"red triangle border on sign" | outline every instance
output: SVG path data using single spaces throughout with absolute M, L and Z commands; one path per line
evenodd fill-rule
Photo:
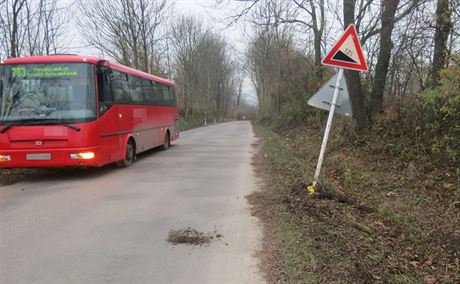
M 359 41 L 355 26 L 354 24 L 350 24 L 347 28 L 343 34 L 331 50 L 322 61 L 322 64 L 331 66 L 360 71 L 367 71 L 368 67 L 364 58 L 361 45 Z M 360 63 L 352 63 L 338 60 L 334 60 L 333 58 L 340 48 L 345 41 L 349 36 L 352 36 L 353 42 L 355 46 Z

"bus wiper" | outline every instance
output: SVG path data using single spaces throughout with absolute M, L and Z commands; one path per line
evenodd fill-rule
M 26 125 L 32 121 L 34 120 L 19 120 L 21 121 L 17 121 L 10 124 L 6 126 L 1 130 L 0 129 L 0 134 L 2 134 L 6 132 L 11 128 L 15 126 L 19 126 Z
M 21 120 L 12 123 L 6 126 L 1 130 L 0 129 L 0 134 L 2 134 L 6 132 L 11 128 L 15 126 L 36 125 L 61 125 L 69 128 L 74 130 L 78 132 L 81 130 L 80 128 L 75 126 L 63 123 L 57 122 L 42 121 L 32 120 Z
M 67 127 L 74 130 L 78 132 L 81 130 L 80 128 L 72 125 L 66 124 L 58 124 L 66 127 Z
M 67 127 L 74 130 L 78 132 L 81 130 L 79 127 L 72 125 L 61 122 L 58 120 L 59 121 L 55 121 L 49 122 L 49 121 L 39 125 L 59 125 Z M 34 125 L 36 125 L 35 123 Z
M 15 125 L 12 124 L 10 125 L 9 125 L 5 127 L 1 130 L 0 131 L 1 134 L 5 133 L 7 131 L 12 127 Z

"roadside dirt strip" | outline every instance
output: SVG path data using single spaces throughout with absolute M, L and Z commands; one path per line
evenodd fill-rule
M 249 206 L 245 197 L 255 190 L 256 182 L 251 164 L 252 146 L 255 140 L 250 122 L 231 122 L 184 132 L 170 150 L 163 152 L 154 150 L 140 156 L 130 168 L 120 169 L 111 166 L 100 169 L 78 170 L 55 169 L 29 173 L 20 181 L 0 187 L 0 283 L 245 283 L 260 283 L 264 281 L 258 267 L 257 253 L 260 249 L 261 230 L 257 219 L 251 215 Z

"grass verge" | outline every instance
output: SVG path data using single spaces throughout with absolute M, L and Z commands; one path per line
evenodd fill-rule
M 185 120 L 183 116 L 181 115 L 178 122 L 178 126 L 180 131 L 184 131 L 203 126 L 203 120 L 200 118 L 202 117 L 196 117 L 190 116 L 188 120 Z
M 435 168 L 426 169 L 413 161 L 403 161 L 385 154 L 331 141 L 322 173 L 321 184 L 313 195 L 306 194 L 306 187 L 312 178 L 321 141 L 321 137 L 308 129 L 296 128 L 279 135 L 266 128 L 256 125 L 255 130 L 261 141 L 254 162 L 263 183 L 260 190 L 248 198 L 254 209 L 254 214 L 262 219 L 265 225 L 265 235 L 262 266 L 270 282 L 335 283 L 458 283 L 460 279 L 460 210 L 457 177 L 451 173 L 442 173 Z

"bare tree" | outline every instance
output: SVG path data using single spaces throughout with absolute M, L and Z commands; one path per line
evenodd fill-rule
M 69 7 L 60 7 L 57 0 L 41 0 L 37 1 L 27 0 L 5 0 L 0 3 L 1 10 L 0 13 L 0 49 L 5 56 L 10 57 L 17 57 L 23 55 L 38 55 L 56 53 L 60 50 L 64 50 L 65 48 L 62 43 L 66 30 L 66 26 L 70 19 Z
M 104 54 L 106 54 L 123 64 L 137 68 L 147 72 L 156 73 L 160 72 L 160 66 L 158 66 L 158 55 L 160 52 L 160 44 L 166 40 L 165 32 L 172 6 L 170 1 L 162 0 L 102 0 L 91 2 L 91 6 L 84 2 L 80 2 L 80 10 L 84 16 L 79 22 L 81 27 L 83 36 L 89 44 L 93 45 Z
M 344 28 L 351 24 L 355 24 L 362 44 L 369 52 L 369 60 L 370 72 L 363 75 L 355 71 L 347 71 L 346 73 L 355 121 L 358 129 L 364 129 L 373 122 L 368 118 L 371 118 L 383 110 L 383 102 L 385 91 L 387 87 L 386 83 L 391 61 L 391 57 L 394 50 L 391 38 L 396 24 L 404 20 L 424 5 L 429 5 L 430 1 L 426 0 L 345 0 L 335 6 L 342 9 L 341 14 L 334 9 L 334 3 L 318 0 L 294 0 L 288 1 L 267 0 L 245 1 L 241 4 L 240 11 L 227 19 L 230 24 L 243 19 L 250 22 L 255 26 L 269 26 L 276 27 L 286 25 L 301 26 L 306 27 L 305 31 L 313 37 L 312 45 L 314 50 L 313 58 L 317 70 L 321 70 L 320 65 L 322 56 L 328 39 L 323 34 L 333 28 L 331 22 L 325 22 L 326 15 L 329 19 L 333 15 L 343 19 Z M 230 1 L 216 0 L 217 4 L 222 6 Z M 319 82 L 322 77 L 320 71 L 315 77 Z M 276 61 L 277 56 L 273 53 L 271 60 Z M 280 100 L 275 97 L 275 102 Z M 307 43 L 305 49 L 309 48 Z
M 430 27 L 432 26 L 433 5 L 425 5 L 419 7 L 411 14 L 406 18 L 396 24 L 392 37 L 396 39 L 392 41 L 393 45 L 391 60 L 387 77 L 387 81 L 384 95 L 386 95 L 386 106 L 394 107 L 392 109 L 399 109 L 403 108 L 405 99 L 425 88 L 431 64 L 433 31 Z
M 372 9 L 371 4 L 376 0 L 360 0 L 357 7 L 357 0 L 343 0 L 343 10 L 344 26 L 351 24 L 355 24 L 361 36 L 361 43 L 364 44 L 372 37 L 377 35 L 384 36 L 380 41 L 380 49 L 375 72 L 373 90 L 371 94 L 371 109 L 367 104 L 366 93 L 362 86 L 361 78 L 358 72 L 354 71 L 345 71 L 346 77 L 349 88 L 354 117 L 358 129 L 364 129 L 372 122 L 368 119 L 373 115 L 380 112 L 382 107 L 383 93 L 385 89 L 385 82 L 388 70 L 392 47 L 391 42 L 391 35 L 393 30 L 394 24 L 402 20 L 414 11 L 418 7 L 427 1 L 423 0 L 410 0 L 400 3 L 400 1 L 381 1 L 380 9 Z
M 299 26 L 306 34 L 313 32 L 313 51 L 315 62 L 315 72 L 317 80 L 322 80 L 322 66 L 321 62 L 325 44 L 324 41 L 324 34 L 326 27 L 326 5 L 324 0 L 292 0 L 288 1 L 272 0 L 257 0 L 255 1 L 246 1 L 251 4 L 246 4 L 238 13 L 230 16 L 227 20 L 232 24 L 243 18 L 255 25 L 271 25 L 275 26 L 282 25 L 288 25 Z M 221 0 L 216 0 L 218 7 L 222 7 L 231 1 Z M 308 42 L 305 46 L 309 46 Z
M 2 33 L 2 41 L 5 52 L 8 57 L 16 57 L 20 55 L 21 49 L 21 45 L 18 43 L 21 39 L 20 32 L 20 28 L 22 11 L 26 3 L 26 0 L 4 0 L 1 4 L 1 10 L 2 10 L 0 18 Z
M 436 19 L 436 29 L 434 37 L 434 50 L 433 63 L 431 73 L 431 81 L 430 83 L 433 87 L 437 84 L 440 78 L 440 70 L 447 64 L 448 52 L 447 41 L 453 27 L 452 18 L 452 11 L 450 2 L 454 2 L 449 0 L 437 0 Z
M 355 71 L 345 71 L 350 97 L 353 113 L 353 117 L 357 125 L 358 129 L 364 129 L 366 125 L 365 97 L 363 93 L 359 72 Z M 345 27 L 349 25 L 354 23 L 355 19 L 356 0 L 343 0 L 343 9 L 344 25 Z M 360 11 L 358 14 L 362 13 Z
M 171 31 L 175 56 L 175 67 L 176 81 L 178 85 L 178 90 L 179 100 L 184 110 L 184 115 L 187 120 L 191 115 L 198 116 L 210 116 L 223 119 L 228 116 L 229 106 L 236 94 L 235 65 L 233 61 L 228 43 L 223 38 L 208 30 L 204 29 L 203 25 L 200 21 L 193 17 L 181 17 Z
M 247 67 L 249 76 L 255 88 L 259 104 L 259 108 L 258 119 L 263 120 L 275 119 L 281 116 L 286 120 L 293 119 L 301 120 L 307 113 L 305 110 L 308 97 L 311 92 L 316 81 L 312 67 L 314 61 L 311 60 L 295 47 L 292 35 L 289 29 L 283 30 L 268 26 L 257 26 L 258 28 L 253 38 L 250 42 L 247 52 Z
M 390 61 L 391 53 L 393 46 L 391 38 L 395 22 L 395 16 L 397 8 L 399 4 L 399 0 L 388 0 L 383 2 L 381 21 L 380 38 L 380 45 L 379 43 L 380 50 L 377 61 L 372 92 L 371 95 L 370 108 L 371 116 L 373 117 L 382 111 L 383 96 L 385 88 L 385 84 Z
M 203 24 L 193 17 L 181 17 L 172 29 L 172 39 L 175 52 L 176 62 L 176 80 L 178 83 L 178 89 L 179 101 L 185 113 L 184 114 L 186 121 L 193 110 L 194 98 L 197 92 L 198 88 L 197 84 L 198 80 L 198 70 L 197 66 L 198 64 L 197 49 L 204 37 Z

